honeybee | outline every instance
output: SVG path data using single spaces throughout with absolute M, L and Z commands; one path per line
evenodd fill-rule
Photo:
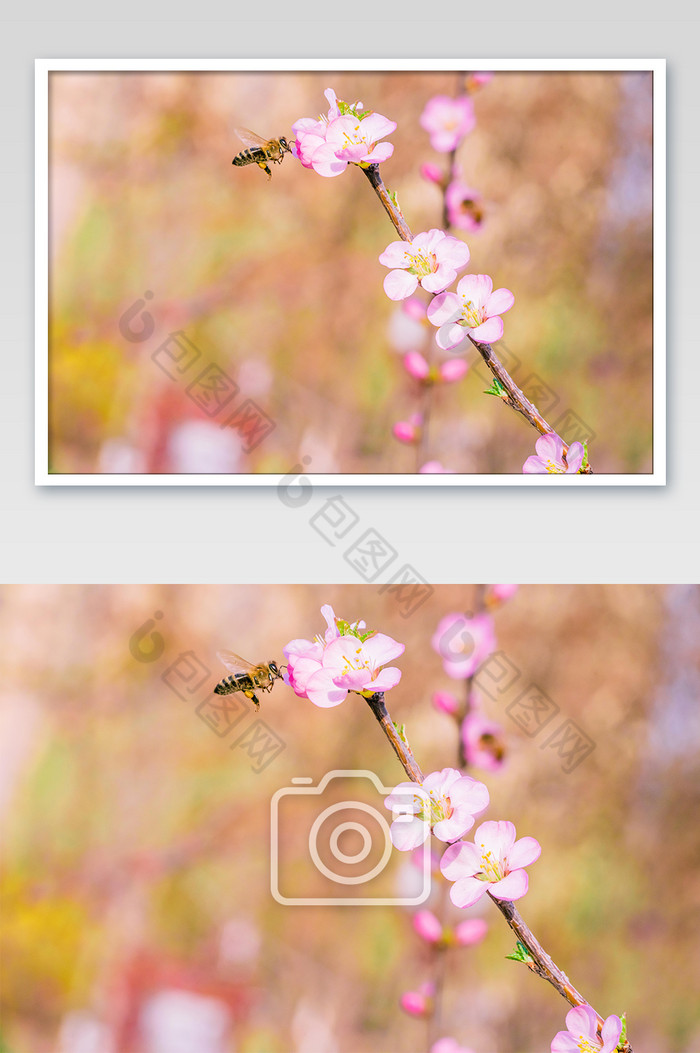
M 271 179 L 272 174 L 267 162 L 281 163 L 285 152 L 291 152 L 291 146 L 285 137 L 266 140 L 249 130 L 242 128 L 235 128 L 236 133 L 240 140 L 247 148 L 232 159 L 232 165 L 243 166 L 255 163 L 268 174 L 268 179 Z
M 257 708 L 260 704 L 258 698 L 255 694 L 256 690 L 271 691 L 275 679 L 283 679 L 276 662 L 272 660 L 268 662 L 254 665 L 232 652 L 228 651 L 217 652 L 219 658 L 231 675 L 221 680 L 214 689 L 215 693 L 223 695 L 241 692 L 255 703 Z

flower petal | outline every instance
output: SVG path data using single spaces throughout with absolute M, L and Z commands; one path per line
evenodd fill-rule
M 448 847 L 443 854 L 440 864 L 440 870 L 448 880 L 454 881 L 464 877 L 471 877 L 481 869 L 481 855 L 471 842 L 460 842 Z
M 523 474 L 548 474 L 546 466 L 539 456 L 534 455 L 530 455 L 523 464 Z
M 410 253 L 407 248 L 407 243 L 403 241 L 396 241 L 389 244 L 378 258 L 380 263 L 385 266 L 392 267 L 406 267 L 410 265 Z
M 306 685 L 307 696 L 312 703 L 322 708 L 332 708 L 342 703 L 348 695 L 347 689 L 336 686 L 329 671 L 325 669 L 320 669 L 311 676 Z
M 464 276 L 457 285 L 457 295 L 464 300 L 471 300 L 481 307 L 485 304 L 492 291 L 493 286 L 492 279 L 487 275 L 468 274 Z
M 439 347 L 444 350 L 450 350 L 460 345 L 463 341 L 466 335 L 465 329 L 458 324 L 449 322 L 439 328 L 436 335 L 436 341 Z
M 603 1047 L 600 1053 L 613 1053 L 617 1046 L 622 1032 L 622 1022 L 620 1018 L 614 1014 L 606 1018 L 601 1031 L 603 1042 Z
M 590 1039 L 597 1038 L 597 1017 L 595 1012 L 590 1005 L 585 1004 L 575 1007 L 566 1014 L 566 1025 L 569 1031 L 578 1038 L 583 1037 Z
M 514 303 L 514 294 L 509 290 L 505 288 L 500 288 L 492 292 L 484 305 L 488 316 L 500 315 L 511 309 Z
M 545 462 L 550 461 L 557 463 L 562 461 L 563 449 L 563 440 L 555 433 L 547 433 L 539 438 L 535 444 L 537 453 Z
M 538 859 L 541 854 L 541 846 L 537 840 L 533 837 L 524 837 L 517 840 L 508 853 L 508 866 L 512 869 L 517 869 L 529 865 Z
M 491 820 L 481 824 L 474 834 L 474 841 L 477 846 L 497 857 L 503 853 L 507 853 L 515 842 L 516 828 L 510 821 L 495 821 Z
M 474 904 L 486 893 L 489 887 L 487 883 L 473 877 L 465 877 L 456 881 L 450 890 L 450 898 L 455 905 L 461 908 L 465 908 Z
M 434 298 L 427 308 L 427 316 L 430 322 L 437 327 L 441 326 L 446 323 L 453 321 L 461 315 L 461 306 L 457 296 L 453 293 L 442 293 Z
M 371 152 L 365 155 L 362 159 L 364 162 L 379 163 L 386 161 L 393 155 L 394 147 L 392 143 L 377 143 Z
M 368 686 L 374 691 L 384 691 L 389 690 L 398 684 L 401 679 L 402 673 L 398 668 L 390 666 L 381 670 L 379 674 L 372 680 Z
M 482 343 L 486 343 L 490 344 L 495 342 L 503 336 L 504 324 L 500 317 L 496 316 L 487 319 L 485 322 L 478 326 L 470 329 L 470 334 L 474 340 Z
M 567 474 L 573 474 L 578 473 L 580 467 L 583 462 L 585 451 L 583 445 L 579 442 L 574 442 L 569 446 L 567 454 Z
M 430 832 L 430 824 L 415 816 L 402 815 L 395 819 L 390 828 L 392 842 L 394 847 L 402 851 L 413 850 L 424 843 Z
M 475 817 L 466 810 L 455 810 L 449 818 L 441 820 L 434 824 L 433 828 L 433 832 L 438 839 L 447 842 L 453 842 L 466 833 L 472 828 L 475 822 Z
M 376 633 L 375 635 L 366 640 L 362 646 L 364 654 L 366 654 L 373 665 L 382 665 L 399 657 L 405 652 L 405 646 L 384 633 Z
M 580 1048 L 577 1039 L 568 1031 L 561 1031 L 554 1036 L 550 1046 L 551 1053 L 580 1053 Z
M 455 280 L 457 271 L 447 266 L 440 266 L 437 271 L 427 275 L 421 279 L 421 285 L 426 291 L 434 293 L 442 292 L 449 285 Z
M 509 901 L 519 899 L 527 893 L 529 884 L 527 872 L 524 870 L 514 870 L 501 880 L 497 882 L 490 884 L 490 891 L 493 896 L 497 898 Z
M 418 278 L 414 275 L 405 270 L 392 270 L 384 277 L 383 287 L 386 294 L 391 300 L 396 301 L 402 300 L 410 296 L 416 289 L 418 285 Z

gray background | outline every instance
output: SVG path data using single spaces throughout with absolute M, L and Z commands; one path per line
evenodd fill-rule
M 690 7 L 678 3 L 659 6 L 597 3 L 575 9 L 583 18 L 566 17 L 563 5 L 508 3 L 490 6 L 445 4 L 439 20 L 425 20 L 426 7 L 358 5 L 343 8 L 349 17 L 327 21 L 330 5 L 294 6 L 294 21 L 277 20 L 290 9 L 267 5 L 265 22 L 220 17 L 245 6 L 201 3 L 183 12 L 165 4 L 112 7 L 119 19 L 95 19 L 95 4 L 62 5 L 62 21 L 43 21 L 43 7 L 33 5 L 33 20 L 5 20 L 3 28 L 2 99 L 2 210 L 3 370 L 0 454 L 2 458 L 0 579 L 7 581 L 80 582 L 163 581 L 199 582 L 362 581 L 341 555 L 346 545 L 330 546 L 308 522 L 336 490 L 315 489 L 303 507 L 291 508 L 281 502 L 275 488 L 34 487 L 33 478 L 33 61 L 35 57 L 433 57 L 635 57 L 668 59 L 668 485 L 664 488 L 539 489 L 498 487 L 458 489 L 348 488 L 344 493 L 363 530 L 374 528 L 399 552 L 395 567 L 409 562 L 423 577 L 436 582 L 482 580 L 544 582 L 571 581 L 686 581 L 698 578 L 700 509 L 698 486 L 700 363 L 697 330 L 699 304 L 697 242 L 700 169 L 698 145 L 699 76 L 697 55 L 698 21 L 680 17 Z M 628 16 L 610 20 L 601 17 L 619 11 Z

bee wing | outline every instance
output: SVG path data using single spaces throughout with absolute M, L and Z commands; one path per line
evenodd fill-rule
M 242 143 L 248 148 L 266 148 L 268 140 L 245 128 L 235 128 L 234 131 Z
M 221 651 L 216 653 L 219 659 L 229 672 L 234 675 L 241 674 L 249 674 L 255 670 L 256 666 L 241 657 L 230 651 Z

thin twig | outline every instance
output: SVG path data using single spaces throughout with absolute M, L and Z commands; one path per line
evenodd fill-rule
M 424 776 L 407 742 L 400 736 L 391 720 L 384 701 L 384 692 L 378 692 L 366 698 L 366 700 L 372 711 L 390 742 L 398 758 L 405 770 L 410 780 L 418 784 L 422 784 Z

